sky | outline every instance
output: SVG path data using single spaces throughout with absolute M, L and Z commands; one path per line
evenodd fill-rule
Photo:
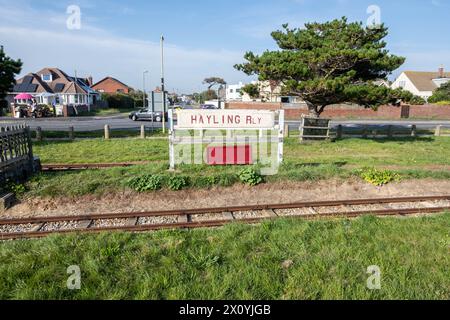
M 70 75 L 93 76 L 95 82 L 107 76 L 113 76 L 137 89 L 143 89 L 143 71 L 150 71 L 146 76 L 146 90 L 156 87 L 160 81 L 160 52 L 159 39 L 163 33 L 165 40 L 165 74 L 167 90 L 179 93 L 191 93 L 205 90 L 202 79 L 212 76 L 224 77 L 228 84 L 254 80 L 233 68 L 235 64 L 243 62 L 243 56 L 246 51 L 260 52 L 277 49 L 270 33 L 288 22 L 291 27 L 301 27 L 308 22 L 322 22 L 346 16 L 352 21 L 361 21 L 365 23 L 373 17 L 373 10 L 367 10 L 374 5 L 379 8 L 380 20 L 389 27 L 388 46 L 391 53 L 407 57 L 405 64 L 392 75 L 391 80 L 403 70 L 436 71 L 442 65 L 450 71 L 450 0 L 230 0 L 222 1 L 200 0 L 130 0 L 126 1 L 106 0 L 0 0 L 0 42 L 9 56 L 23 60 L 22 75 L 31 72 L 36 72 L 45 67 L 58 67 Z M 80 25 L 77 19 L 72 6 L 80 8 Z

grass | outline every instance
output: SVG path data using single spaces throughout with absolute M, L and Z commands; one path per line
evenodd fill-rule
M 266 182 L 299 181 L 315 181 L 333 178 L 346 179 L 350 177 L 360 176 L 359 169 L 369 167 L 381 168 L 393 166 L 402 179 L 428 178 L 443 179 L 450 179 L 450 173 L 446 166 L 450 165 L 450 138 L 441 137 L 409 139 L 408 138 L 393 140 L 348 139 L 332 143 L 317 143 L 300 145 L 295 138 L 288 139 L 285 145 L 285 160 L 277 175 L 266 177 Z M 127 179 L 146 174 L 168 174 L 168 142 L 164 140 L 119 139 L 109 140 L 96 139 L 68 142 L 39 142 L 34 144 L 34 153 L 40 156 L 42 163 L 104 163 L 149 161 L 148 164 L 125 168 L 116 168 L 65 173 L 47 173 L 39 175 L 26 184 L 29 191 L 24 196 L 78 196 L 91 193 L 100 194 L 127 189 Z M 188 177 L 192 188 L 209 188 L 213 186 L 210 177 L 214 177 L 215 185 L 228 186 L 238 182 L 237 175 L 246 167 L 236 166 L 181 165 L 177 167 L 177 174 Z
M 54 236 L 42 240 L 4 242 L 0 243 L 0 299 L 270 299 L 450 299 L 450 279 L 448 275 L 450 239 L 450 213 L 437 216 L 407 219 L 366 217 L 352 220 L 306 221 L 283 219 L 254 226 L 235 224 L 218 229 L 207 229 L 188 231 L 164 231 L 144 234 L 114 233 L 94 235 L 76 235 Z M 65 270 L 72 265 L 80 266 L 81 273 L 81 290 L 68 290 L 66 284 L 69 276 Z M 366 286 L 368 277 L 367 268 L 374 265 L 381 269 L 381 290 L 369 290 Z

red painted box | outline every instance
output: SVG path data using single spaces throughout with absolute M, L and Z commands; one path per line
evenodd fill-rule
M 248 165 L 253 164 L 252 153 L 252 149 L 250 145 L 246 145 L 242 146 L 231 146 L 207 147 L 207 165 Z

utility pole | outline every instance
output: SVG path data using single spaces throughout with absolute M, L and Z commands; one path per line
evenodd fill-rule
M 163 133 L 165 133 L 165 116 L 166 108 L 165 89 L 164 70 L 164 37 L 162 34 L 161 39 L 161 85 L 163 105 L 162 121 L 162 125 Z
M 147 108 L 146 107 L 146 102 L 145 104 L 146 98 L 146 92 L 145 79 L 145 75 L 150 72 L 148 71 L 144 71 L 143 74 L 143 109 Z

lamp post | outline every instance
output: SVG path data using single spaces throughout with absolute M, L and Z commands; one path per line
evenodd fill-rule
M 149 71 L 148 70 L 143 72 L 143 109 L 147 108 L 146 107 L 146 103 L 145 102 L 146 98 L 146 94 L 145 79 L 145 75 L 149 73 Z
M 161 39 L 161 79 L 162 99 L 163 108 L 162 119 L 162 128 L 164 134 L 165 132 L 165 121 L 166 103 L 165 88 L 164 69 L 164 37 L 162 34 Z

